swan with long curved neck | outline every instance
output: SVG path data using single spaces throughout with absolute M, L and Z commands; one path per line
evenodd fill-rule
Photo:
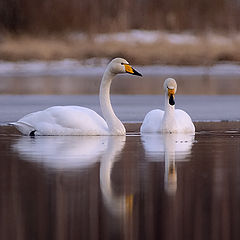
M 143 123 L 141 127 L 141 133 L 195 133 L 195 128 L 191 119 L 189 115 L 185 112 L 183 110 L 175 109 L 175 96 L 177 88 L 177 83 L 173 78 L 169 78 L 164 81 L 164 85 L 163 85 L 165 92 L 165 111 L 158 109 L 153 110 L 148 113 L 145 117 Z
M 101 82 L 99 96 L 101 109 L 104 119 L 94 111 L 88 108 L 77 106 L 57 106 L 51 107 L 42 111 L 31 113 L 25 116 L 13 124 L 19 131 L 25 135 L 35 136 L 36 135 L 125 135 L 126 131 L 125 128 L 113 111 L 110 99 L 110 88 L 113 78 L 120 73 L 128 73 L 133 75 L 142 76 L 142 75 L 132 68 L 126 60 L 122 58 L 114 58 L 108 65 L 105 71 Z

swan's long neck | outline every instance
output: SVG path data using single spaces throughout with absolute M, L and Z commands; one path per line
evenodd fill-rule
M 109 133 L 113 135 L 125 135 L 126 131 L 125 128 L 119 119 L 118 119 L 113 110 L 112 107 L 110 99 L 110 88 L 113 77 L 114 79 L 115 74 L 111 73 L 107 68 L 103 76 L 100 87 L 99 100 L 100 98 L 100 104 L 103 116 L 105 119 L 107 123 L 109 129 Z
M 165 95 L 165 111 L 163 119 L 163 132 L 174 132 L 176 131 L 176 127 L 175 110 L 175 105 L 170 105 L 169 102 L 169 98 L 167 92 Z

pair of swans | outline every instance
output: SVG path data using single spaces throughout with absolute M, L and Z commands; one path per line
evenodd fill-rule
M 77 106 L 54 106 L 42 111 L 31 113 L 25 116 L 13 124 L 19 131 L 25 135 L 35 136 L 36 135 L 85 135 L 89 136 L 100 135 L 126 135 L 126 130 L 122 122 L 118 119 L 113 110 L 110 99 L 110 88 L 112 80 L 117 74 L 124 73 L 128 73 L 133 75 L 142 76 L 139 72 L 132 68 L 126 60 L 121 58 L 115 58 L 108 64 L 101 81 L 99 96 L 101 109 L 104 119 L 94 111 L 88 108 Z M 188 132 L 195 133 L 195 128 L 188 114 L 181 110 L 175 110 L 175 100 L 174 100 L 177 87 L 176 81 L 170 78 L 165 80 L 164 84 L 165 94 L 165 112 L 157 109 L 150 112 L 146 115 L 141 128 L 141 133 L 150 132 Z

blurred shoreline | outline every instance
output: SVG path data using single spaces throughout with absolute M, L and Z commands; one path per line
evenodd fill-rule
M 27 114 L 45 109 L 52 106 L 71 106 L 78 105 L 89 108 L 95 111 L 102 116 L 102 112 L 100 108 L 98 95 L 0 95 L 1 108 L 0 109 L 0 124 L 4 124 L 16 121 Z M 240 100 L 240 95 L 182 95 L 176 94 L 176 108 L 184 110 L 189 114 L 194 122 L 215 122 L 230 121 L 232 122 L 240 120 L 240 108 L 238 107 Z M 164 95 L 122 95 L 111 94 L 111 100 L 114 111 L 121 121 L 131 123 L 138 123 L 144 120 L 146 113 L 154 109 L 164 109 Z
M 22 61 L 18 62 L 0 61 L 0 94 L 58 94 L 62 95 L 89 94 L 98 94 L 100 82 L 108 61 L 108 59 L 101 59 L 101 63 L 96 64 L 96 59 L 90 59 L 87 61 L 78 61 L 71 59 L 56 61 Z M 166 65 L 134 66 L 138 71 L 142 73 L 144 77 L 140 79 L 138 77 L 125 74 L 116 76 L 111 87 L 111 94 L 163 94 L 162 86 L 165 79 L 169 77 L 175 78 L 179 85 L 178 94 L 196 95 L 205 94 L 209 95 L 240 94 L 240 88 L 238 88 L 240 76 L 240 65 L 227 63 L 229 64 L 218 64 L 211 66 L 172 66 Z
M 82 33 L 73 33 L 65 35 L 36 36 L 32 35 L 10 35 L 8 34 L 0 36 L 0 60 L 16 62 L 21 61 L 34 61 L 38 60 L 45 61 L 53 61 L 67 59 L 73 59 L 88 64 L 90 59 L 92 64 L 98 65 L 104 63 L 109 60 L 115 57 L 125 57 L 131 64 L 144 65 L 163 65 L 210 66 L 224 62 L 240 64 L 240 33 L 236 32 L 227 34 L 208 32 L 199 34 L 195 34 L 188 32 L 175 33 L 163 31 L 132 30 L 126 32 L 98 34 L 91 35 Z
M 103 74 L 108 63 L 111 59 L 103 58 L 91 58 L 84 60 L 67 59 L 59 60 L 48 60 L 50 61 L 42 60 L 16 61 L 4 61 L 0 60 L 0 77 L 16 77 L 53 76 L 77 76 L 88 76 L 101 77 Z M 135 65 L 133 66 L 138 69 L 146 75 L 151 76 L 177 75 L 180 76 L 235 76 L 240 77 L 240 64 L 233 62 L 223 62 L 208 66 L 195 66 L 161 65 L 147 65 L 143 66 Z

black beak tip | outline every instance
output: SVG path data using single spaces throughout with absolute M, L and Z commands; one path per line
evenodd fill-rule
M 133 75 L 134 75 L 138 76 L 143 77 L 141 73 L 137 72 L 134 68 L 133 70 Z
M 175 106 L 175 101 L 173 95 L 171 95 L 169 99 L 169 104 L 173 106 L 174 104 Z

